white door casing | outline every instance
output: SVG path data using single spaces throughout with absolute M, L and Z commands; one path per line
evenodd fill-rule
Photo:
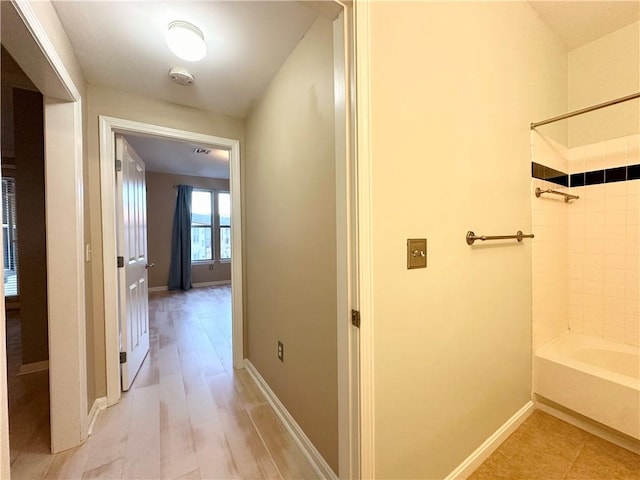
M 115 260 L 117 253 L 116 245 L 115 180 L 115 170 L 113 162 L 116 148 L 115 133 L 125 133 L 140 134 L 191 142 L 229 150 L 231 206 L 232 278 L 232 323 L 233 364 L 236 369 L 244 367 L 243 339 L 242 266 L 242 222 L 240 164 L 240 144 L 238 140 L 170 128 L 136 121 L 99 115 L 101 190 L 101 204 L 103 243 L 103 254 L 102 258 L 104 279 L 105 350 L 107 377 L 107 405 L 117 404 L 121 394 L 119 359 L 119 337 L 117 293 L 118 283 L 118 271 Z
M 359 390 L 359 436 L 360 442 L 359 461 L 360 478 L 376 478 L 375 463 L 375 436 L 374 335 L 375 317 L 373 295 L 373 240 L 372 221 L 373 163 L 371 147 L 372 135 L 370 122 L 371 114 L 371 6 L 369 2 L 353 2 L 353 29 L 355 48 L 354 54 L 355 72 L 355 142 L 357 153 L 355 186 L 356 184 L 357 214 L 353 220 L 356 228 L 357 260 L 357 286 L 358 304 L 362 320 L 359 336 L 358 352 L 359 364 L 358 386 Z
M 146 191 L 145 170 L 143 161 L 120 134 L 116 138 L 116 190 L 117 244 L 119 268 L 118 289 L 120 351 L 125 357 L 120 361 L 122 391 L 128 391 L 149 350 L 149 328 L 147 259 Z
M 357 216 L 357 197 L 354 128 L 355 115 L 353 93 L 354 72 L 353 57 L 353 12 L 350 3 L 341 3 L 343 10 L 333 22 L 334 30 L 334 75 L 336 183 L 337 297 L 338 393 L 339 443 L 339 478 L 360 479 L 359 398 L 359 329 L 351 324 L 351 309 L 359 310 L 358 300 L 357 233 L 355 227 Z

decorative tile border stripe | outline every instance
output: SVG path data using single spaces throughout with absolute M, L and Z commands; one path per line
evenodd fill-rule
M 532 162 L 532 177 L 544 180 L 563 186 L 568 187 L 569 185 L 569 178 L 568 174 L 556 170 L 534 162 Z
M 569 175 L 538 163 L 532 162 L 532 177 L 535 178 L 548 181 L 566 187 L 577 187 L 634 180 L 640 179 L 640 164 L 631 165 L 600 170 L 577 173 Z

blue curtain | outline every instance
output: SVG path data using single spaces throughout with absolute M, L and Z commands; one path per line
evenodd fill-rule
M 178 289 L 187 290 L 192 289 L 191 254 L 191 217 L 192 195 L 193 187 L 186 185 L 177 185 L 177 195 L 172 234 L 172 244 L 170 269 L 168 283 L 168 290 L 174 290 Z

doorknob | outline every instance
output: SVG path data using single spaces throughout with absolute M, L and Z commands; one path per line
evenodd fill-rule
M 155 263 L 151 263 L 149 264 L 145 264 L 145 268 L 147 269 L 155 266 Z

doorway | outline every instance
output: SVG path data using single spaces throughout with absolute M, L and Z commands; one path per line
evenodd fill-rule
M 101 116 L 100 122 L 101 207 L 102 211 L 104 287 L 105 303 L 105 339 L 107 374 L 107 399 L 108 405 L 116 404 L 121 396 L 119 358 L 120 354 L 119 343 L 117 296 L 117 264 L 114 260 L 117 256 L 115 205 L 116 201 L 114 160 L 115 156 L 115 134 L 138 135 L 195 143 L 229 152 L 229 187 L 231 198 L 231 229 L 232 336 L 233 368 L 243 368 L 243 364 L 242 283 L 242 254 L 241 250 L 242 232 L 239 140 L 201 134 L 117 118 Z
M 77 86 L 78 77 L 68 71 L 48 37 L 39 17 L 29 3 L 2 2 L 2 44 L 44 96 L 41 104 L 44 108 L 44 160 L 46 246 L 46 265 L 49 362 L 51 452 L 57 452 L 79 445 L 86 437 L 88 421 L 86 359 L 84 275 L 84 260 L 82 118 L 81 96 Z M 8 476 L 8 434 L 3 421 L 0 427 L 1 444 L 0 476 Z M 1 398 L 6 398 L 5 382 L 3 378 L 0 384 Z M 4 328 L 5 318 L 3 307 L 0 311 L 0 326 Z M 0 354 L 5 355 L 4 342 L 0 342 Z M 6 411 L 3 405 L 0 414 L 4 420 Z M 0 365 L 4 368 L 4 357 Z
M 7 373 L 10 459 L 12 471 L 18 474 L 33 452 L 46 453 L 51 451 L 49 416 L 47 278 L 45 203 L 43 97 L 8 52 L 2 47 L 2 194 L 3 246 L 7 355 Z

